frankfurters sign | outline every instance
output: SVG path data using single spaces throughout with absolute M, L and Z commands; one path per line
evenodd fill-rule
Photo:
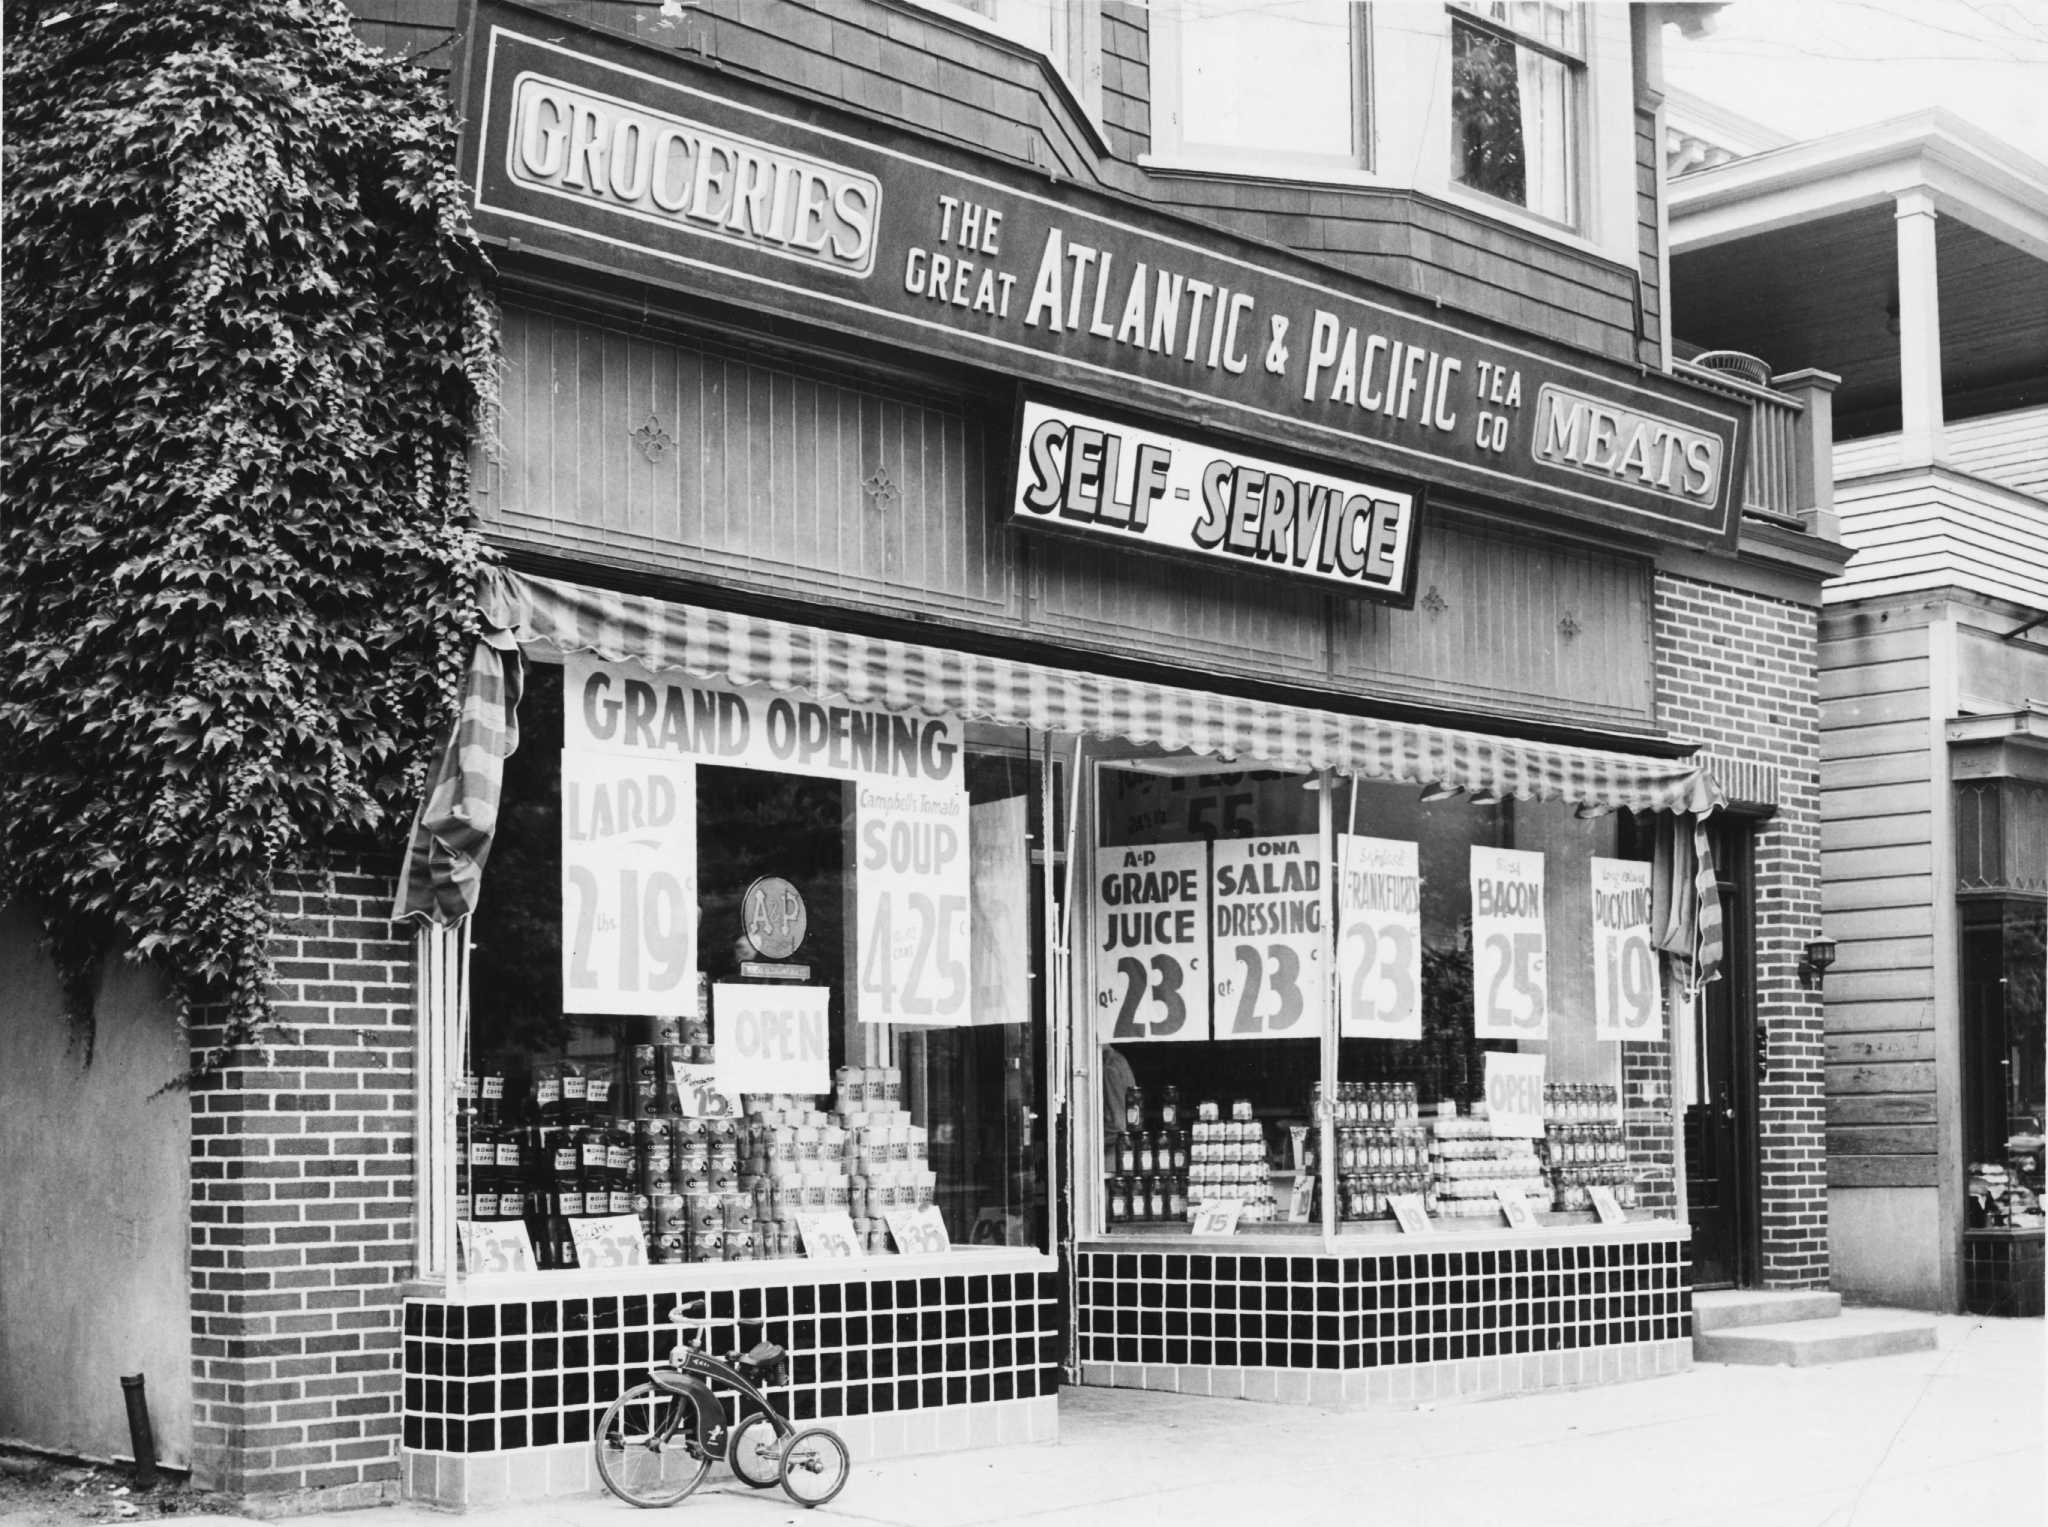
M 477 0 L 464 57 L 464 171 L 481 235 L 524 254 L 609 272 L 781 321 L 812 325 L 1166 421 L 1190 418 L 1255 450 L 1302 455 L 1348 486 L 1341 509 L 1365 486 L 1378 504 L 1386 480 L 1422 481 L 1538 519 L 1588 524 L 1647 543 L 1727 548 L 1737 536 L 1748 413 L 1744 406 L 1678 379 L 1536 343 L 1504 325 L 1448 314 L 1428 302 L 1127 196 L 1114 196 L 955 144 L 919 138 L 696 60 L 502 0 Z M 1264 559 L 1294 539 L 1294 571 L 1368 588 L 1353 566 L 1369 538 L 1350 513 L 1323 542 L 1258 464 Z
M 1412 602 L 1422 493 L 1406 485 L 1368 483 L 1266 459 L 1029 399 L 1023 404 L 1011 523 L 1139 550 L 1194 556 L 1251 571 L 1319 579 L 1371 597 L 1402 603 Z

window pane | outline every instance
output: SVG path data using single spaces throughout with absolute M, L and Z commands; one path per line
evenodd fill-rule
M 1240 0 L 1188 0 L 1178 11 L 1181 64 L 1181 134 L 1184 145 L 1351 159 L 1354 154 L 1353 61 L 1350 7 L 1335 0 L 1284 0 L 1280 3 L 1245 4 Z
M 940 3 L 969 12 L 989 22 L 1006 35 L 1050 55 L 1053 51 L 1055 10 L 1062 0 L 935 0 Z
M 889 1250 L 891 1214 L 932 1204 L 952 1243 L 1047 1244 L 1048 1166 L 1043 1130 L 1044 984 L 1034 972 L 1044 916 L 1034 867 L 1043 762 L 1016 739 L 970 735 L 955 789 L 935 793 L 940 813 L 885 780 L 900 809 L 891 818 L 863 807 L 876 782 L 661 758 L 648 764 L 668 806 L 626 770 L 610 807 L 584 764 L 563 752 L 563 668 L 534 664 L 520 710 L 521 745 L 507 762 L 499 828 L 474 921 L 469 1049 L 474 1077 L 461 1104 L 464 1168 L 457 1190 L 465 1218 L 524 1224 L 542 1269 L 574 1272 L 578 1222 L 637 1216 L 651 1261 L 710 1261 L 798 1255 L 797 1213 L 844 1212 L 870 1253 Z M 583 903 L 564 867 L 564 805 L 581 839 L 601 836 L 604 811 L 642 852 L 619 860 L 638 888 L 628 915 L 594 924 L 602 959 L 635 962 L 643 991 L 661 989 L 662 960 L 686 966 L 673 998 L 618 1017 L 564 1012 L 564 915 Z M 678 1066 L 715 1068 L 746 1003 L 775 1008 L 778 991 L 822 1014 L 813 1090 L 736 1094 L 730 1118 L 705 1117 Z M 694 875 L 655 859 L 677 841 L 650 829 L 685 811 L 695 832 Z M 893 873 L 893 927 L 862 927 L 863 896 Z M 876 840 L 891 822 L 903 828 L 891 868 L 877 867 Z M 958 831 L 964 868 L 924 826 L 940 820 Z M 948 861 L 957 868 L 957 914 L 934 884 Z M 685 694 L 664 704 L 663 716 L 709 715 Z M 816 706 L 819 733 L 846 718 Z M 885 992 L 900 1022 L 875 1022 Z
M 1577 199 L 1574 115 L 1576 83 L 1573 67 L 1454 18 L 1452 80 L 1452 171 L 1455 181 L 1564 223 L 1575 220 Z
M 1521 35 L 1566 52 L 1577 54 L 1582 50 L 1581 23 L 1582 6 L 1557 0 L 1452 0 L 1455 8 L 1465 10 Z

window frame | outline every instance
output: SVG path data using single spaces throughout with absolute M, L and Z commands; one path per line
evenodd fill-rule
M 1562 221 L 1523 202 L 1517 202 L 1458 179 L 1446 152 L 1447 184 L 1461 195 L 1483 199 L 1486 204 L 1507 207 L 1550 228 L 1581 234 L 1589 222 L 1587 187 L 1590 179 L 1591 48 L 1592 8 L 1582 0 L 1573 0 L 1577 26 L 1579 51 L 1575 53 L 1475 10 L 1475 0 L 1446 0 L 1446 68 L 1455 66 L 1455 27 L 1461 24 L 1518 48 L 1525 48 L 1566 67 L 1568 84 L 1565 178 L 1570 206 L 1568 218 Z

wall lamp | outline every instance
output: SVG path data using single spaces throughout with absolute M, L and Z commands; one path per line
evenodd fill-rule
M 1798 968 L 1801 985 L 1811 990 L 1822 990 L 1824 973 L 1835 961 L 1837 950 L 1836 942 L 1825 937 L 1806 943 Z

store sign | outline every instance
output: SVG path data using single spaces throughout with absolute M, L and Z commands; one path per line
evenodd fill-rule
M 926 1205 L 918 1207 L 892 1210 L 884 1216 L 898 1253 L 916 1255 L 940 1255 L 950 1250 L 950 1238 L 937 1207 Z
M 696 806 L 695 768 L 687 762 L 615 756 L 568 748 L 561 758 L 562 936 L 562 1010 L 566 1013 L 695 1016 L 698 998 Z
M 1652 945 L 1651 867 L 1648 863 L 1595 857 L 1590 860 L 1595 978 L 1595 1038 L 1602 1040 L 1657 1040 L 1663 1037 L 1657 960 Z
M 647 1261 L 644 1229 L 637 1215 L 628 1214 L 593 1218 L 581 1217 L 569 1219 L 569 1224 L 580 1270 L 597 1270 L 645 1266 Z
M 1092 962 L 1097 1042 L 1108 1044 L 1141 1041 L 1200 1041 L 1210 1039 L 1210 983 L 1203 963 L 1209 936 L 1208 844 L 1196 842 L 1101 850 L 1092 891 L 1096 952 Z
M 821 1094 L 830 1090 L 829 1067 L 828 988 L 792 985 L 747 985 L 719 983 L 712 987 L 713 1015 L 717 1037 L 714 1062 L 717 1090 L 731 1096 L 755 1093 Z
M 528 1231 L 522 1220 L 495 1220 L 491 1221 L 462 1221 L 457 1223 L 458 1241 L 463 1271 L 470 1277 L 483 1277 L 535 1271 L 535 1259 Z
M 627 754 L 832 778 L 900 781 L 928 786 L 963 784 L 962 729 L 957 719 L 823 702 L 796 695 L 719 687 L 639 665 L 576 654 L 566 659 L 565 746 L 583 751 Z
M 1345 833 L 1338 838 L 1339 970 L 1340 1035 L 1351 1038 L 1422 1039 L 1420 877 L 1418 844 Z
M 464 165 L 480 233 L 542 255 L 1133 409 L 1165 421 L 1194 416 L 1263 450 L 1303 453 L 1347 480 L 1415 479 L 1547 517 L 1660 543 L 1731 547 L 1738 528 L 1749 411 L 1704 389 L 1613 362 L 1575 363 L 1524 345 L 1508 330 L 1466 320 L 1283 251 L 981 154 L 878 132 L 872 121 L 564 20 L 481 0 L 467 36 Z
M 857 788 L 855 822 L 855 880 L 858 963 L 856 1014 L 862 1022 L 962 1026 L 972 1022 L 970 963 L 972 946 L 968 792 L 881 788 L 864 783 Z
M 1543 1054 L 1528 1055 L 1493 1051 L 1485 1054 L 1485 1093 L 1488 1110 L 1489 1133 L 1496 1138 L 1540 1138 L 1544 1135 L 1543 1094 L 1546 1060 Z
M 1422 493 L 1409 485 L 1371 484 L 1097 417 L 1068 407 L 1028 400 L 1023 404 L 1011 523 L 1074 536 L 1097 544 L 1193 556 L 1252 572 L 1300 576 L 1402 604 L 1412 601 Z
M 1215 1038 L 1222 1040 L 1313 1037 L 1323 1032 L 1327 999 L 1327 925 L 1323 871 L 1317 839 L 1305 836 L 1219 839 L 1214 844 L 1210 923 L 1213 938 Z
M 1540 852 L 1473 846 L 1470 861 L 1474 979 L 1474 1034 L 1481 1039 L 1543 1039 L 1548 1037 L 1547 976 L 1544 857 Z

